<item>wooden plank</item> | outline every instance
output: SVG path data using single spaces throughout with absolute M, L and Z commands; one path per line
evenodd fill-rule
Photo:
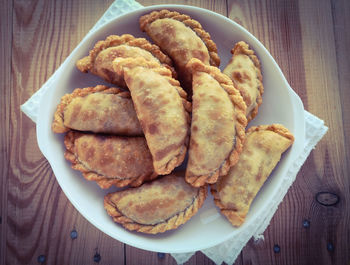
M 349 208 L 346 202 L 340 203 L 335 207 L 325 207 L 315 202 L 316 193 L 323 190 L 336 192 L 341 198 L 348 199 L 348 178 L 344 177 L 350 175 L 347 166 L 349 162 L 345 155 L 339 92 L 333 32 L 332 11 L 329 1 L 278 1 L 255 2 L 245 6 L 242 1 L 229 1 L 229 15 L 237 22 L 243 25 L 263 42 L 279 64 L 291 85 L 302 99 L 307 109 L 324 119 L 327 125 L 338 130 L 329 132 L 309 158 L 275 215 L 269 227 L 265 233 L 265 241 L 260 241 L 256 244 L 252 239 L 243 251 L 243 264 L 329 264 L 336 261 L 340 264 L 348 260 L 340 254 L 348 249 L 349 234 L 345 224 L 349 222 L 348 212 L 344 210 Z M 335 251 L 327 251 L 327 243 L 332 243 L 335 247 Z M 310 220 L 310 228 L 303 227 L 303 220 Z M 280 247 L 279 253 L 273 252 L 275 245 Z M 345 59 L 340 63 L 348 64 Z M 346 6 L 344 1 L 341 11 Z M 344 34 L 341 29 L 338 34 Z M 332 147 L 327 143 L 333 142 Z M 324 106 L 333 106 L 328 108 Z
M 125 254 L 126 264 L 136 264 L 140 265 L 157 264 L 171 264 L 175 265 L 177 264 L 174 258 L 169 254 L 163 253 L 159 253 L 147 251 L 131 247 L 126 245 L 126 252 Z M 215 263 L 207 257 L 201 252 L 196 252 L 188 261 L 183 264 L 186 265 L 198 264 L 202 265 L 214 265 Z M 241 264 L 239 260 L 233 265 L 237 265 Z
M 176 1 L 176 4 L 174 1 L 168 0 L 161 1 L 157 0 L 139 0 L 141 1 L 137 1 L 144 6 L 154 5 L 165 4 L 189 5 L 204 8 L 216 12 L 225 16 L 227 15 L 227 12 L 226 1 L 221 1 L 223 0 L 218 1 L 212 0 L 184 0 Z
M 306 76 L 307 94 L 309 110 L 325 120 L 326 125 L 329 126 L 329 131 L 319 144 L 308 161 L 312 166 L 303 168 L 304 180 L 314 198 L 317 192 L 324 191 L 333 193 L 340 197 L 340 202 L 333 206 L 326 207 L 313 201 L 310 207 L 311 218 L 316 221 L 314 233 L 310 235 L 310 244 L 314 249 L 309 258 L 314 261 L 318 259 L 323 260 L 318 264 L 341 264 L 349 261 L 349 208 L 349 150 L 345 143 L 349 143 L 349 126 L 346 124 L 349 108 L 344 97 L 349 96 L 348 85 L 344 83 L 348 77 L 348 72 L 343 72 L 349 69 L 349 55 L 348 46 L 344 46 L 343 40 L 349 44 L 349 34 L 339 26 L 349 25 L 349 19 L 345 10 L 349 10 L 349 2 L 332 3 L 331 1 L 318 1 L 314 3 L 300 1 L 300 17 L 303 22 L 302 33 L 304 61 Z M 327 250 L 327 244 L 332 244 L 335 250 Z
M 350 97 L 350 91 L 348 88 L 350 81 L 350 62 L 348 58 L 350 53 L 349 49 L 350 45 L 350 34 L 348 29 L 350 28 L 350 20 L 348 15 L 350 12 L 350 6 L 349 1 L 344 0 L 340 1 L 336 1 L 332 0 L 332 4 L 333 26 L 335 42 L 336 54 L 338 77 L 340 96 L 341 105 L 342 111 L 342 116 L 345 140 L 344 145 L 346 147 L 350 146 L 350 105 L 348 104 L 348 100 Z M 350 152 L 349 148 L 345 148 L 347 160 L 348 162 L 350 158 Z M 348 172 L 349 170 L 349 163 L 348 165 Z
M 170 254 L 151 252 L 152 251 L 147 251 L 129 246 L 130 245 L 125 245 L 125 264 L 136 264 L 140 265 L 155 264 L 167 264 L 176 265 L 176 261 L 172 258 Z
M 350 96 L 349 84 L 350 80 L 350 60 L 349 62 L 350 54 L 350 34 L 349 30 L 350 26 L 350 20 L 349 16 L 350 12 L 350 5 L 349 1 L 344 0 L 340 1 L 331 1 L 332 10 L 333 26 L 335 43 L 339 89 L 342 125 L 339 128 L 335 127 L 337 131 L 342 127 L 343 129 L 344 139 L 343 143 L 338 143 L 343 150 L 344 147 L 345 156 L 341 158 L 337 165 L 341 166 L 345 170 L 336 177 L 337 187 L 341 192 L 341 198 L 343 206 L 339 210 L 341 213 L 341 217 L 338 224 L 336 224 L 335 235 L 332 235 L 337 248 L 337 252 L 333 257 L 332 261 L 339 264 L 344 261 L 349 263 L 350 259 L 350 231 L 349 227 L 350 219 L 350 182 L 349 178 L 350 172 L 350 106 L 349 102 Z
M 256 0 L 252 1 L 234 0 L 228 0 L 228 14 L 229 18 L 241 25 L 251 33 L 264 45 L 274 58 L 279 66 L 293 89 L 301 96 L 303 96 L 305 85 L 303 82 L 303 65 L 301 60 L 295 60 L 295 56 L 302 57 L 302 47 L 300 41 L 301 34 L 300 31 L 300 25 L 298 19 L 298 6 L 296 1 L 284 1 L 270 0 L 262 1 Z
M 7 0 L 2 3 L 0 11 L 1 22 L 0 27 L 0 62 L 1 66 L 0 77 L 1 90 L 0 105 L 0 123 L 2 127 L 0 131 L 0 193 L 0 236 L 0 264 L 5 264 L 6 256 L 7 256 L 6 249 L 7 223 L 7 193 L 8 181 L 7 177 L 9 172 L 9 163 L 8 159 L 10 151 L 10 127 L 9 129 L 10 121 L 10 113 L 11 83 L 12 85 L 11 76 L 11 65 L 12 43 L 12 0 Z
M 299 9 L 296 1 L 251 1 L 248 3 L 244 1 L 229 1 L 229 17 L 243 26 L 261 41 L 273 56 L 288 80 L 290 84 L 303 100 L 305 92 L 304 68 L 301 60 L 296 59 L 302 57 L 302 46 L 299 41 L 301 36 L 299 19 L 298 15 Z M 269 227 L 265 233 L 265 241 L 261 240 L 257 242 L 251 239 L 242 252 L 243 260 L 243 264 L 301 264 L 298 259 L 299 255 L 292 255 L 301 244 L 293 244 L 301 234 L 295 234 L 302 222 L 294 218 L 289 213 L 294 204 L 295 196 L 293 196 L 291 202 L 289 198 L 291 191 L 289 191 L 288 195 L 276 213 Z M 275 254 L 273 250 L 276 244 L 280 247 L 281 253 Z M 288 229 L 294 232 L 288 233 Z
M 124 244 L 114 240 L 102 233 L 84 219 L 71 205 L 59 187 L 48 163 L 39 150 L 36 141 L 35 124 L 22 114 L 19 110 L 19 106 L 37 89 L 42 85 L 83 37 L 108 7 L 111 1 L 102 3 L 94 1 L 52 1 L 21 2 L 14 1 L 12 70 L 13 72 L 10 103 L 8 109 L 10 124 L 10 150 L 9 155 L 10 171 L 7 177 L 9 182 L 7 193 L 7 208 L 6 263 L 11 264 L 37 264 L 40 257 L 50 264 L 94 264 L 94 255 L 99 252 L 101 259 L 99 264 L 124 263 Z M 70 233 L 74 228 L 78 234 L 77 239 L 72 239 Z

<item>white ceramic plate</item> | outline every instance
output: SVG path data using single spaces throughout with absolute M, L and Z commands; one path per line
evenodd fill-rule
M 301 100 L 290 87 L 277 64 L 269 53 L 257 39 L 242 27 L 226 17 L 207 10 L 188 6 L 168 5 L 146 7 L 116 18 L 91 35 L 76 48 L 66 60 L 63 70 L 59 72 L 51 87 L 43 97 L 37 121 L 37 139 L 41 150 L 49 162 L 62 189 L 71 202 L 81 214 L 95 226 L 112 237 L 127 244 L 146 250 L 170 253 L 190 252 L 216 245 L 246 230 L 249 232 L 261 222 L 261 216 L 271 205 L 281 186 L 286 181 L 285 176 L 288 169 L 296 157 L 302 151 L 304 140 L 304 112 Z M 51 125 L 55 109 L 61 98 L 65 93 L 71 93 L 73 89 L 104 84 L 99 78 L 93 75 L 80 73 L 75 67 L 75 62 L 87 54 L 97 41 L 104 39 L 111 34 L 123 34 L 128 33 L 138 37 L 148 37 L 139 30 L 138 20 L 141 15 L 164 8 L 187 14 L 201 23 L 204 29 L 208 31 L 217 45 L 218 51 L 221 58 L 221 70 L 226 65 L 231 56 L 230 50 L 237 41 L 244 40 L 255 50 L 261 62 L 265 92 L 263 96 L 263 101 L 258 115 L 249 126 L 263 124 L 280 123 L 287 127 L 295 136 L 295 141 L 293 145 L 283 156 L 281 161 L 261 190 L 253 203 L 245 223 L 238 229 L 233 227 L 219 212 L 215 206 L 211 194 L 207 199 L 198 213 L 187 223 L 175 230 L 156 235 L 149 235 L 127 231 L 121 226 L 113 222 L 104 209 L 103 204 L 103 195 L 118 189 L 112 188 L 103 191 L 94 182 L 90 182 L 84 179 L 80 172 L 72 170 L 69 163 L 64 158 L 63 135 L 55 134 L 51 131 Z

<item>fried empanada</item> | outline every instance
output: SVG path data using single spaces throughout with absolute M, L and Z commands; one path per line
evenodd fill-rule
M 185 99 L 187 95 L 185 91 L 181 88 L 179 82 L 171 77 L 171 72 L 167 69 L 153 62 L 147 61 L 142 58 L 117 58 L 115 61 L 115 71 L 123 75 L 126 83 L 130 91 L 137 115 L 144 133 L 149 148 L 153 158 L 153 162 L 155 170 L 158 174 L 163 175 L 169 174 L 174 168 L 182 163 L 186 154 L 189 136 L 189 125 L 190 121 L 189 114 L 192 105 Z
M 210 187 L 214 197 L 214 201 L 221 211 L 234 226 L 240 226 L 244 221 L 253 200 L 264 183 L 281 158 L 282 153 L 290 147 L 294 140 L 293 135 L 284 127 L 278 124 L 274 124 L 269 126 L 264 125 L 250 128 L 247 132 L 246 139 L 242 152 L 240 155 L 238 163 L 230 169 L 228 174 L 219 178 L 218 182 Z
M 249 49 L 249 45 L 243 41 L 239 41 L 231 51 L 233 55 L 230 61 L 224 70 L 223 73 L 230 77 L 233 82 L 234 86 L 239 90 L 247 106 L 246 114 L 248 122 L 254 118 L 258 114 L 258 109 L 262 102 L 262 96 L 264 89 L 262 82 L 261 66 L 259 61 L 253 50 Z
M 90 51 L 89 55 L 77 61 L 76 66 L 82 72 L 90 72 L 102 78 L 106 81 L 125 88 L 125 83 L 122 77 L 113 71 L 112 63 L 115 58 L 120 57 L 124 58 L 135 57 L 142 57 L 148 60 L 157 62 L 169 68 L 174 76 L 177 76 L 172 66 L 172 60 L 160 50 L 158 46 L 153 45 L 143 38 L 136 38 L 129 34 L 125 34 L 120 36 L 116 35 L 111 35 L 106 38 L 106 40 L 97 42 L 93 49 Z
M 104 207 L 115 222 L 122 224 L 126 229 L 151 234 L 155 234 L 174 229 L 188 221 L 191 217 L 195 215 L 204 202 L 207 195 L 207 187 L 195 188 L 186 183 L 183 177 L 178 173 L 173 173 L 136 188 L 131 188 L 123 191 L 107 194 L 104 199 Z
M 74 131 L 70 131 L 65 135 L 64 143 L 67 149 L 65 153 L 65 158 L 71 162 L 73 169 L 81 171 L 84 177 L 88 180 L 96 181 L 99 186 L 104 189 L 114 185 L 118 187 L 123 187 L 128 185 L 135 186 L 139 186 L 145 181 L 153 179 L 157 176 L 153 168 L 152 158 L 148 148 L 144 137 L 124 137 L 109 135 L 83 133 Z
M 64 133 L 71 129 L 82 131 L 89 131 L 97 133 L 103 133 L 133 136 L 139 136 L 143 134 L 140 124 L 137 118 L 129 92 L 124 92 L 117 88 L 112 88 L 101 85 L 95 87 L 79 88 L 74 90 L 73 93 L 63 96 L 54 115 L 54 120 L 52 126 L 52 130 L 57 133 Z
M 231 80 L 216 67 L 211 66 L 207 66 L 197 59 L 192 59 L 187 65 L 187 70 L 193 74 L 193 86 L 191 136 L 189 150 L 189 157 L 186 172 L 186 181 L 192 185 L 197 187 L 208 183 L 215 183 L 219 176 L 226 174 L 229 168 L 237 162 L 240 151 L 241 152 L 245 134 L 245 129 L 247 122 L 245 115 L 246 106 L 240 94 L 234 87 Z
M 140 26 L 141 30 L 146 32 L 157 45 L 168 55 L 173 59 L 176 71 L 178 72 L 179 79 L 184 88 L 190 92 L 191 86 L 191 76 L 186 69 L 186 64 L 193 58 L 197 58 L 207 65 L 219 66 L 220 62 L 216 45 L 211 39 L 210 35 L 204 30 L 199 22 L 187 15 L 181 14 L 175 11 L 162 10 L 160 11 L 154 11 L 141 17 L 140 20 Z

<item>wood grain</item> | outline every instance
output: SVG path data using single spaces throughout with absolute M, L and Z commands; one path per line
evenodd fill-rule
M 11 70 L 12 36 L 12 1 L 5 1 L 0 10 L 1 23 L 0 24 L 0 59 L 1 67 L 0 76 L 1 92 L 2 96 L 0 98 L 0 122 L 1 126 L 0 135 L 0 148 L 1 152 L 0 165 L 0 170 L 1 174 L 0 181 L 0 190 L 1 194 L 0 197 L 1 201 L 0 206 L 0 264 L 5 264 L 6 258 L 6 241 L 7 219 L 7 190 L 8 186 L 9 164 L 10 145 L 9 142 L 10 111 L 11 87 L 12 89 Z
M 124 245 L 101 233 L 84 219 L 73 207 L 69 202 L 58 185 L 48 163 L 39 150 L 36 141 L 35 125 L 19 111 L 18 107 L 35 91 L 40 87 L 61 63 L 108 7 L 109 3 L 101 4 L 90 1 L 91 14 L 87 14 L 86 10 L 80 8 L 80 3 L 71 1 L 40 1 L 32 2 L 14 1 L 13 6 L 13 16 L 12 46 L 12 58 L 11 63 L 12 85 L 10 101 L 10 105 L 7 109 L 9 122 L 8 139 L 10 148 L 8 161 L 10 169 L 7 178 L 9 183 L 6 193 L 7 229 L 2 235 L 2 247 L 5 251 L 4 258 L 8 264 L 36 264 L 39 256 L 44 255 L 47 264 L 93 264 L 94 253 L 98 251 L 101 256 L 101 264 L 109 264 L 113 262 L 124 263 Z M 70 233 L 74 228 L 78 233 L 78 239 L 71 240 Z M 80 21 L 80 12 L 85 15 Z
M 306 161 L 264 234 L 265 240 L 250 240 L 234 264 L 350 264 L 350 180 L 350 108 L 349 104 L 350 62 L 350 2 L 346 0 L 281 0 L 254 0 L 250 1 L 238 0 L 217 1 L 213 0 L 183 0 L 176 3 L 202 7 L 227 16 L 243 26 L 260 40 L 274 57 L 290 84 L 303 101 L 305 108 L 325 121 L 330 130 Z M 102 1 L 82 0 L 71 1 L 39 0 L 34 1 L 4 0 L 1 6 L 0 58 L 1 66 L 0 77 L 2 97 L 0 97 L 1 122 L 0 139 L 1 156 L 0 161 L 1 174 L 0 243 L 0 264 L 38 264 L 41 259 L 47 264 L 176 264 L 170 254 L 163 255 L 131 247 L 109 237 L 97 229 L 78 213 L 61 190 L 48 163 L 39 150 L 36 140 L 35 124 L 18 109 L 54 72 L 106 10 L 113 1 L 109 0 Z M 329 206 L 317 202 L 316 197 L 321 192 L 335 193 L 340 199 L 337 204 Z M 198 252 L 186 264 L 214 264 L 209 258 Z M 144 5 L 174 3 L 170 1 L 143 0 L 138 2 Z
M 346 8 L 339 6 L 332 8 L 332 1 L 320 1 L 317 6 L 311 6 L 308 2 L 300 1 L 300 16 L 303 21 L 302 36 L 304 51 L 304 60 L 305 70 L 308 74 L 306 80 L 307 87 L 308 109 L 312 112 L 316 112 L 330 128 L 327 134 L 318 145 L 317 152 L 313 152 L 308 160 L 313 160 L 312 167 L 302 167 L 307 177 L 308 185 L 312 187 L 310 191 L 310 201 L 320 191 L 329 191 L 338 194 L 341 199 L 338 205 L 330 207 L 325 207 L 312 201 L 310 208 L 312 209 L 313 219 L 318 221 L 315 228 L 321 231 L 319 240 L 309 238 L 313 245 L 325 249 L 328 243 L 339 246 L 333 251 L 311 252 L 312 260 L 319 259 L 321 264 L 341 264 L 340 253 L 350 253 L 345 249 L 349 249 L 349 229 L 347 224 L 349 220 L 349 199 L 349 158 L 344 143 L 348 142 L 347 136 L 350 129 L 343 127 L 343 117 L 341 101 L 341 93 L 342 89 L 340 83 L 337 57 L 349 57 L 349 51 L 343 50 L 341 54 L 336 55 L 341 51 L 336 49 L 336 37 L 341 31 L 334 24 L 334 15 L 342 10 L 338 8 Z M 348 256 L 344 259 L 349 260 Z
M 341 257 L 349 246 L 349 229 L 346 225 L 349 219 L 348 212 L 349 181 L 347 177 L 349 173 L 349 161 L 344 143 L 346 140 L 343 135 L 348 129 L 341 130 L 342 120 L 340 97 L 341 88 L 338 82 L 336 54 L 332 17 L 334 12 L 340 12 L 335 6 L 332 10 L 330 1 L 319 1 L 317 5 L 311 1 L 267 1 L 263 4 L 254 3 L 251 7 L 247 7 L 249 13 L 245 15 L 245 10 L 237 8 L 238 12 L 233 8 L 240 3 L 232 2 L 230 15 L 235 20 L 251 29 L 253 34 L 258 37 L 269 50 L 276 60 L 293 88 L 302 99 L 306 109 L 318 114 L 330 128 L 329 132 L 313 152 L 297 177 L 296 181 L 289 191 L 267 230 L 264 234 L 266 239 L 257 243 L 251 241 L 242 252 L 244 264 L 341 264 L 342 260 L 349 260 L 349 257 Z M 321 191 L 331 191 L 341 196 L 341 202 L 333 207 L 325 207 L 315 202 L 315 195 Z M 332 251 L 327 251 L 327 243 L 339 246 Z M 302 226 L 304 220 L 310 221 L 310 229 Z M 260 11 L 254 9 L 260 9 L 267 14 L 261 17 L 256 14 Z M 273 251 L 275 244 L 281 248 L 279 254 Z M 261 24 L 265 25 L 263 33 L 257 30 Z M 293 215 L 294 209 L 298 209 L 298 214 Z M 342 52 L 347 53 L 343 48 Z

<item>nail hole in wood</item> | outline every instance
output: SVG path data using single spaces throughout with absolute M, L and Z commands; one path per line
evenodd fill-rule
M 338 195 L 334 193 L 330 192 L 318 192 L 316 195 L 316 201 L 320 204 L 324 206 L 333 206 L 339 203 L 340 199 Z
M 96 253 L 93 258 L 93 259 L 95 263 L 99 263 L 101 259 L 101 257 L 99 253 Z
M 280 246 L 277 244 L 275 244 L 273 249 L 275 253 L 279 253 L 280 251 Z
M 327 242 L 327 250 L 331 252 L 335 251 L 334 250 L 334 245 L 333 244 L 329 242 L 328 244 Z
M 93 258 L 93 259 L 95 263 L 99 263 L 101 259 L 101 256 L 98 251 L 98 248 L 95 248 L 95 254 Z
M 74 229 L 73 229 L 70 234 L 71 239 L 73 239 L 73 240 L 77 238 L 78 236 L 78 234 L 76 230 Z
M 157 255 L 159 259 L 164 259 L 165 257 L 165 253 L 158 252 Z
M 310 226 L 310 221 L 306 219 L 304 220 L 303 221 L 303 227 L 305 228 L 309 228 Z
M 45 255 L 39 255 L 37 259 L 38 263 L 40 263 L 40 264 L 44 263 L 46 259 Z

